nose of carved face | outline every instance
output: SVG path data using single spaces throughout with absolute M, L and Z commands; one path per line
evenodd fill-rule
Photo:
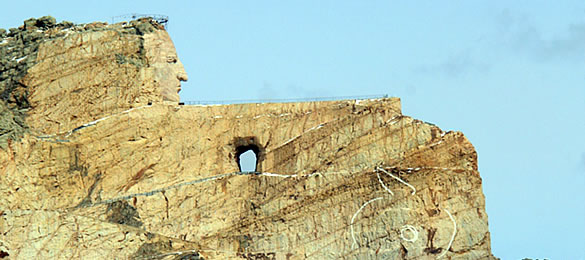
M 186 72 L 183 71 L 177 74 L 177 76 L 178 80 L 181 81 L 188 81 L 188 74 L 187 76 Z
M 182 81 L 186 81 L 188 80 L 188 76 L 184 68 L 180 62 L 177 64 L 179 68 L 176 74 L 176 76 L 179 81 L 179 83 L 177 87 L 177 92 L 178 94 L 181 90 L 181 86 L 180 82 Z

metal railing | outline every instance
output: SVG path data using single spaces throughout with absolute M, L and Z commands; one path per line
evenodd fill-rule
M 143 14 L 131 13 L 133 14 L 128 14 L 117 16 L 111 17 L 112 24 L 118 22 L 133 20 L 135 20 L 141 18 L 151 18 L 158 23 L 166 28 L 167 28 L 167 24 L 169 20 L 169 17 L 165 15 L 155 14 Z
M 381 99 L 390 97 L 386 94 L 381 94 L 377 95 L 348 96 L 327 97 L 305 98 L 279 99 L 254 99 L 232 100 L 220 100 L 198 101 L 183 101 L 179 103 L 182 105 L 216 105 L 239 104 L 249 104 L 276 103 L 310 102 L 323 101 L 329 101 L 352 100 L 380 99 Z

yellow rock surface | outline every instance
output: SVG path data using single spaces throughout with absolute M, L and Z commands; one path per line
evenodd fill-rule
M 21 140 L 10 142 L 6 149 L 0 150 L 0 252 L 14 259 L 50 258 L 169 259 L 226 259 L 329 259 L 333 258 L 428 259 L 492 259 L 488 222 L 474 148 L 460 132 L 445 132 L 433 125 L 402 115 L 399 98 L 315 102 L 194 106 L 180 105 L 165 96 L 165 89 L 176 89 L 173 75 L 160 76 L 161 67 L 120 62 L 121 56 L 132 58 L 134 53 L 162 53 L 144 42 L 145 37 L 166 38 L 166 31 L 159 29 L 144 35 L 120 33 L 113 24 L 110 30 L 76 32 L 42 43 L 35 63 L 23 80 L 30 89 L 30 107 L 26 120 L 30 130 Z M 252 148 L 258 155 L 257 172 L 243 173 L 239 171 L 238 154 Z M 177 80 L 186 80 L 186 76 L 179 75 Z

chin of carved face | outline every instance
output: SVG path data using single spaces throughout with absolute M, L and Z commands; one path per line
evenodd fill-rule
M 179 94 L 178 94 L 181 88 L 178 80 L 175 81 L 177 82 L 161 82 L 161 93 L 164 101 L 169 101 L 178 102 L 180 101 Z

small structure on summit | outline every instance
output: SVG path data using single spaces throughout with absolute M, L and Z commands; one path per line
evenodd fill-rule
M 112 23 L 113 23 L 130 20 L 136 20 L 145 18 L 154 20 L 156 23 L 161 25 L 167 28 L 167 25 L 169 21 L 169 17 L 165 15 L 159 14 L 143 14 L 131 13 L 133 14 L 128 14 L 116 16 L 112 17 Z

